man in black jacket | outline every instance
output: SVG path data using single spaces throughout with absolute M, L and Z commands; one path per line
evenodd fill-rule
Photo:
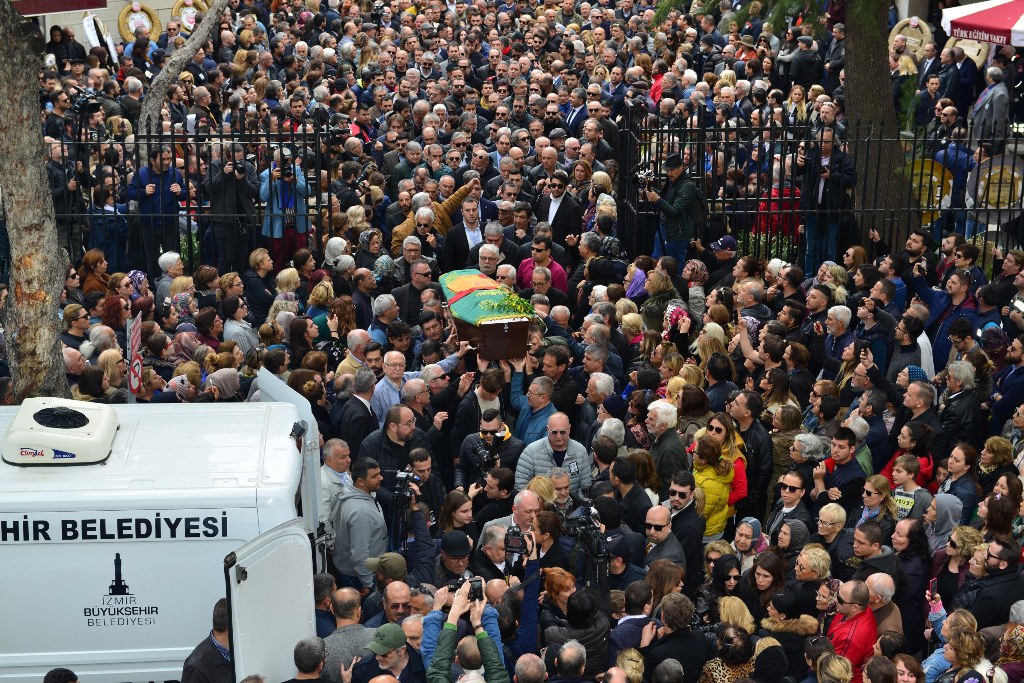
M 520 455 L 525 447 L 524 443 L 513 436 L 508 426 L 504 423 L 498 410 L 492 408 L 484 411 L 480 418 L 480 428 L 478 433 L 471 433 L 464 439 L 459 454 L 459 463 L 455 473 L 455 487 L 468 492 L 473 484 L 478 483 L 483 477 L 485 473 L 495 467 L 503 467 L 514 471 Z
M 979 580 L 980 588 L 969 609 L 976 619 L 980 629 L 1007 623 L 1010 608 L 1015 602 L 1024 598 L 1024 581 L 1019 573 L 1020 546 L 1010 537 L 1000 534 L 991 541 L 987 551 L 986 562 L 987 576 Z
M 643 488 L 636 481 L 637 469 L 634 461 L 624 456 L 620 456 L 615 459 L 611 466 L 610 482 L 616 487 L 615 497 L 622 509 L 623 516 L 630 528 L 635 529 L 640 529 L 644 528 L 647 511 L 652 507 L 651 500 Z
M 671 510 L 672 530 L 683 549 L 687 570 L 685 575 L 683 592 L 693 596 L 704 581 L 703 545 L 702 541 L 706 530 L 706 521 L 702 515 L 698 513 L 693 502 L 696 485 L 693 474 L 686 470 L 679 470 L 672 477 L 668 490 L 668 500 L 662 503 Z
M 181 683 L 230 683 L 232 679 L 232 668 L 229 649 L 230 645 L 228 630 L 229 621 L 226 598 L 221 598 L 215 605 L 213 612 L 212 629 L 209 634 L 193 651 L 184 662 Z
M 753 516 L 758 519 L 763 519 L 766 512 L 770 476 L 772 470 L 774 449 L 771 438 L 759 419 L 763 406 L 761 396 L 754 391 L 744 391 L 731 403 L 727 405 L 728 412 L 735 421 L 746 448 L 748 491 L 747 497 L 737 505 L 737 516 Z
M 203 190 L 210 199 L 210 219 L 217 242 L 219 273 L 244 270 L 252 246 L 257 217 L 255 202 L 259 197 L 260 184 L 255 165 L 246 160 L 245 149 L 241 144 L 232 143 L 228 157 L 212 161 L 203 184 Z
M 807 240 L 804 268 L 805 273 L 813 273 L 829 255 L 837 243 L 843 210 L 849 207 L 851 199 L 848 193 L 856 184 L 857 178 L 853 158 L 834 144 L 835 130 L 823 127 L 815 148 L 806 150 L 797 156 L 798 173 L 803 175 L 801 194 L 803 206 L 806 210 L 805 223 L 805 233 Z
M 353 459 L 358 457 L 360 446 L 366 438 L 378 428 L 379 422 L 370 405 L 377 378 L 371 369 L 363 367 L 357 371 L 354 378 L 351 397 L 343 402 L 338 400 L 332 410 L 331 423 L 333 432 L 350 445 Z
M 660 617 L 664 624 L 663 634 L 656 639 L 659 630 L 656 623 L 652 622 L 645 625 L 640 642 L 640 651 L 645 657 L 645 670 L 652 671 L 663 661 L 673 658 L 682 664 L 684 673 L 683 683 L 697 683 L 706 662 L 714 656 L 712 643 L 703 634 L 690 631 L 694 609 L 693 604 L 684 594 L 671 594 L 666 596 L 661 605 Z

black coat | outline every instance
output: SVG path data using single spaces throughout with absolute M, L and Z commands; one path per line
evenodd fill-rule
M 1007 623 L 1010 608 L 1015 602 L 1024 598 L 1024 580 L 1015 568 L 1011 568 L 1004 571 L 993 572 L 979 581 L 983 583 L 975 599 L 969 608 L 976 618 L 979 629 Z
M 356 664 L 352 672 L 352 683 L 367 683 L 374 678 L 388 673 L 379 666 L 374 655 L 370 653 Z M 409 660 L 404 673 L 408 673 L 407 683 L 426 683 L 426 672 L 420 651 L 406 644 Z
M 594 680 L 596 676 L 606 670 L 610 627 L 608 616 L 599 611 L 594 621 L 583 628 L 575 628 L 571 626 L 556 626 L 548 627 L 544 632 L 544 640 L 547 646 L 545 661 L 550 671 L 554 671 L 554 659 L 561 645 L 571 640 L 576 640 L 586 648 L 586 663 L 584 671 L 584 677 Z
M 672 516 L 672 531 L 682 547 L 686 563 L 687 570 L 684 579 L 684 592 L 692 598 L 704 581 L 703 540 L 706 529 L 706 521 L 703 516 L 697 513 L 695 506 L 692 504 Z
M 373 416 L 371 409 L 357 398 L 353 397 L 342 403 L 336 403 L 332 409 L 331 422 L 333 433 L 349 444 L 353 459 L 358 457 L 361 444 L 368 436 L 379 428 L 377 418 Z
M 644 529 L 647 511 L 652 507 L 651 499 L 641 485 L 635 483 L 628 493 L 622 497 L 617 491 L 615 497 L 619 504 L 622 511 L 623 518 L 631 529 Z
M 773 637 L 779 642 L 785 652 L 788 664 L 786 674 L 798 680 L 802 680 L 806 675 L 808 667 L 804 658 L 804 646 L 807 638 L 815 635 L 817 631 L 817 618 L 803 614 L 796 618 L 777 620 L 769 617 L 762 620 L 760 629 L 757 635 L 761 637 Z
M 963 442 L 974 444 L 979 444 L 982 432 L 981 428 L 982 420 L 979 393 L 973 390 L 965 390 L 943 400 L 939 414 L 939 419 L 947 438 L 947 443 L 952 444 Z
M 703 634 L 690 631 L 677 631 L 655 641 L 648 646 L 640 650 L 645 659 L 645 671 L 653 672 L 657 665 L 668 659 L 676 659 L 683 667 L 683 683 L 698 683 L 702 671 L 706 662 L 713 658 L 714 654 L 711 643 Z
M 216 650 L 209 637 L 200 642 L 184 662 L 181 683 L 232 683 L 232 665 Z

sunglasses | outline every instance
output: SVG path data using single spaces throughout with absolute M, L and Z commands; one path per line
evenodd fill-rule
M 659 532 L 669 525 L 665 524 L 658 524 L 646 523 L 645 525 L 646 529 L 652 529 Z
M 549 434 L 556 435 L 565 435 L 569 433 L 569 430 L 548 430 Z
M 496 435 L 501 430 L 485 430 L 481 429 L 480 432 L 481 435 Z
M 685 497 L 690 494 L 684 491 L 674 490 L 670 489 L 669 493 L 669 497 L 677 497 L 681 498 Z
M 729 574 L 725 579 L 726 582 L 735 582 L 739 580 L 741 575 L 737 574 Z
M 707 431 L 712 432 L 710 433 L 724 434 L 726 430 L 721 426 L 714 426 L 710 425 L 707 427 Z
M 787 492 L 794 493 L 802 489 L 798 486 L 781 484 L 780 486 L 781 490 L 783 490 Z
M 958 549 L 959 545 L 956 541 L 956 540 L 951 537 L 948 542 L 949 547 L 953 549 Z
M 870 490 L 866 489 L 864 489 L 862 493 L 863 498 L 864 497 L 871 497 L 879 494 L 877 493 L 879 492 L 874 492 Z

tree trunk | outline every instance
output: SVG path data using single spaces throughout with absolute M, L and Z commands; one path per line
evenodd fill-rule
M 890 77 L 887 64 L 888 44 L 887 3 L 876 0 L 848 0 L 846 15 L 845 105 L 850 128 L 848 133 L 862 140 L 857 149 L 870 150 L 870 154 L 861 154 L 854 158 L 858 176 L 858 187 L 854 193 L 856 208 L 862 210 L 863 221 L 859 227 L 865 239 L 868 228 L 875 228 L 893 244 L 898 236 L 892 233 L 903 227 L 890 220 L 895 218 L 905 225 L 913 212 L 900 211 L 901 207 L 917 205 L 905 173 L 906 156 L 898 141 L 900 128 L 891 98 Z
M 0 45 L 5 46 L 0 56 L 0 81 L 5 84 L 5 94 L 0 101 L 0 178 L 11 246 L 11 292 L 5 318 L 6 343 L 17 399 L 39 396 L 69 397 L 60 342 L 60 327 L 57 315 L 66 262 L 58 245 L 54 207 L 49 191 L 44 161 L 47 157 L 42 136 L 37 77 L 45 40 L 35 26 L 15 11 L 8 0 L 0 0 Z
M 191 34 L 183 46 L 177 49 L 165 63 L 164 67 L 150 85 L 140 113 L 138 135 L 159 134 L 161 129 L 160 113 L 169 86 L 178 82 L 179 76 L 192 60 L 196 54 L 219 26 L 219 18 L 231 0 L 214 0 L 205 15 L 202 21 Z M 148 141 L 142 138 L 140 159 L 148 159 Z

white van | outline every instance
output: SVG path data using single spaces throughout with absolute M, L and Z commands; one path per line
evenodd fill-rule
M 213 605 L 220 597 L 229 597 L 235 680 L 259 672 L 272 681 L 293 677 L 291 651 L 298 639 L 315 634 L 312 576 L 321 566 L 322 548 L 314 560 L 310 539 L 315 537 L 319 516 L 319 435 L 307 402 L 270 373 L 260 372 L 261 403 L 182 405 L 100 405 L 57 399 L 30 399 L 18 408 L 0 409 L 0 569 L 0 606 L 0 682 L 38 683 L 49 669 L 60 666 L 72 669 L 83 683 L 179 680 L 185 658 L 210 631 Z

